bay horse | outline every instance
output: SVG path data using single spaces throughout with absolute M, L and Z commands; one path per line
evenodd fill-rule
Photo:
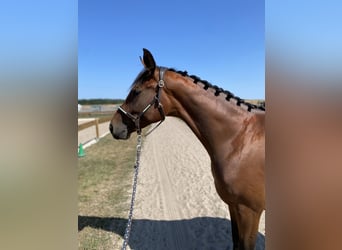
M 178 117 L 186 123 L 204 146 L 211 158 L 211 168 L 217 193 L 228 206 L 230 214 L 233 244 L 233 250 L 251 250 L 255 248 L 260 217 L 265 207 L 265 178 L 264 174 L 265 162 L 265 107 L 261 105 L 254 105 L 243 100 L 233 94 L 185 72 L 157 66 L 152 55 L 147 49 L 143 49 L 143 58 L 140 58 L 144 67 L 131 86 L 130 91 L 125 101 L 114 114 L 109 126 L 110 131 L 115 139 L 128 139 L 134 130 L 141 134 L 141 129 L 155 122 L 162 122 L 166 116 L 173 116 Z

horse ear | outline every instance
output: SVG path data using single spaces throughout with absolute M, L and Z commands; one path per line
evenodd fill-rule
M 146 67 L 146 66 L 144 62 L 142 57 L 140 55 L 139 57 L 141 62 L 144 67 L 145 69 Z
M 151 53 L 151 52 L 144 48 L 143 49 L 143 59 L 141 60 L 145 68 L 153 72 L 154 72 L 155 68 L 156 68 L 156 64 L 154 59 Z

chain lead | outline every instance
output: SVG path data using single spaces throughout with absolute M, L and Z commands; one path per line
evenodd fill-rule
M 137 185 L 138 171 L 139 173 L 140 157 L 141 151 L 142 137 L 140 133 L 139 132 L 137 139 L 136 155 L 136 159 L 134 167 L 135 170 L 133 184 L 133 188 L 130 207 L 129 213 L 128 220 L 124 236 L 124 240 L 122 248 L 122 250 L 126 250 L 127 245 L 129 241 L 129 238 L 132 224 L 133 208 L 134 210 L 135 197 Z

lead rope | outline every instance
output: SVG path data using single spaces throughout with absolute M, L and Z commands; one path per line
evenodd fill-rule
M 122 250 L 126 250 L 127 245 L 129 241 L 129 238 L 131 229 L 133 212 L 134 207 L 136 190 L 137 186 L 137 181 L 139 169 L 140 160 L 141 148 L 142 141 L 142 137 L 140 133 L 138 133 L 137 141 L 136 154 L 136 159 L 134 167 L 135 170 L 133 184 L 133 188 L 130 207 L 129 213 L 128 220 L 124 236 L 124 240 L 122 248 Z
M 137 118 L 136 118 L 131 114 L 126 111 L 120 107 L 119 108 L 123 113 L 134 121 L 138 135 L 137 140 L 136 157 L 136 161 L 134 166 L 135 170 L 133 184 L 133 188 L 129 213 L 128 220 L 124 236 L 124 240 L 122 250 L 126 250 L 127 245 L 129 241 L 130 232 L 131 230 L 133 211 L 134 207 L 136 190 L 137 186 L 137 181 L 139 169 L 141 149 L 142 140 L 140 124 L 140 119 L 143 114 L 152 106 L 153 101 L 148 105 L 145 108 Z M 153 128 L 147 135 L 151 133 L 155 129 L 165 120 L 165 116 L 162 104 L 160 102 L 161 89 L 164 87 L 164 74 L 167 69 L 163 67 L 160 67 L 160 73 L 158 85 L 158 92 L 154 100 L 157 101 L 159 111 L 162 117 L 162 118 L 158 125 Z

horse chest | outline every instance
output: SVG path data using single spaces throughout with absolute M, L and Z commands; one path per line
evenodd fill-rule
M 248 160 L 229 159 L 219 164 L 212 163 L 212 171 L 214 179 L 217 192 L 223 201 L 228 204 L 237 203 L 246 203 L 262 204 L 264 200 L 260 199 L 259 201 L 257 197 L 262 197 L 264 193 L 264 186 L 260 185 L 264 177 L 260 166 L 253 164 L 249 164 Z

